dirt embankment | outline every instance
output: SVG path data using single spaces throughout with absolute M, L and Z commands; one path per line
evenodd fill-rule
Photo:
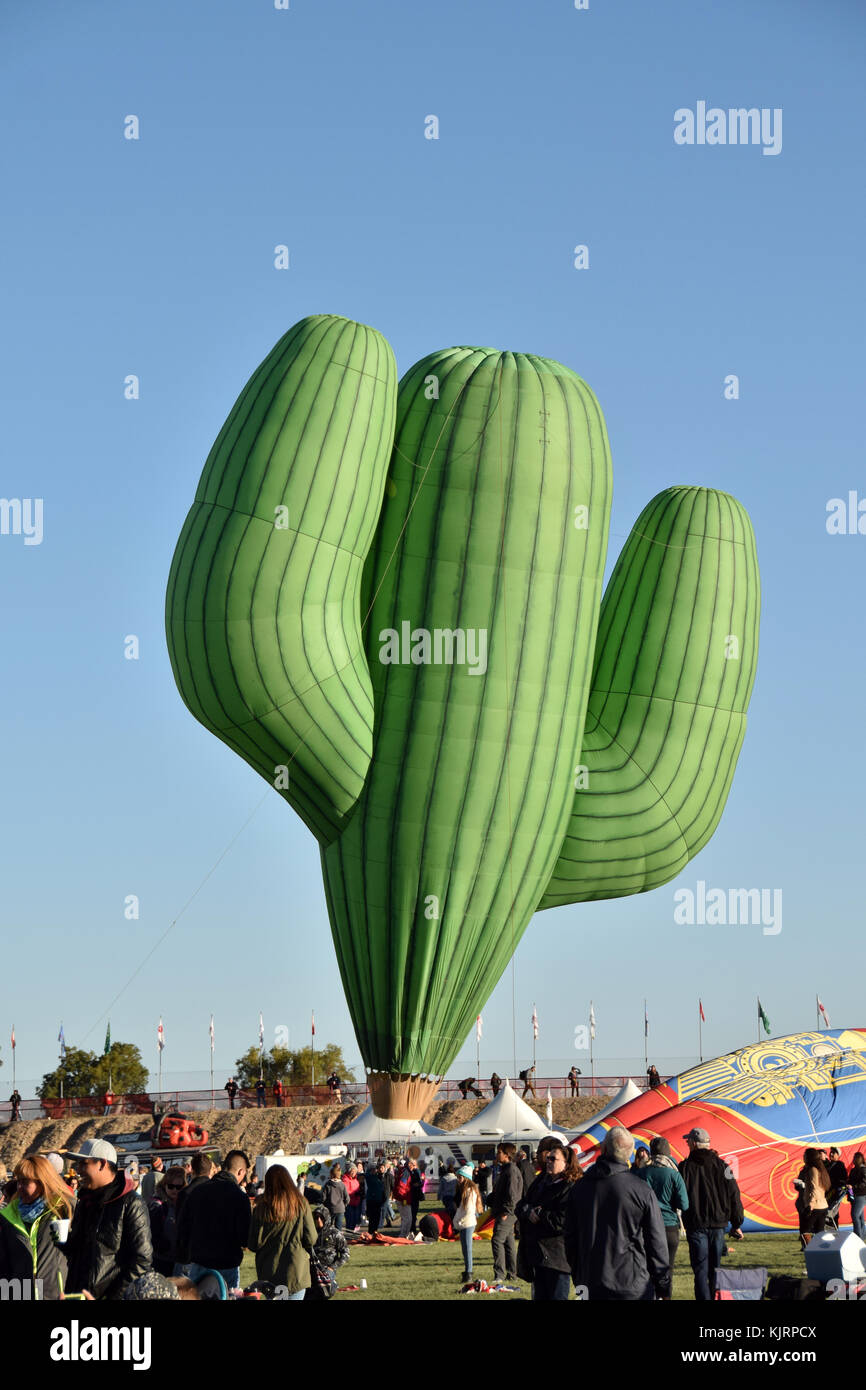
M 231 1148 L 241 1148 L 253 1158 L 282 1148 L 286 1153 L 301 1153 L 312 1139 L 325 1137 L 346 1126 L 361 1113 L 363 1107 L 334 1105 L 219 1111 L 196 1111 L 193 1118 L 208 1131 L 213 1145 L 224 1153 Z M 0 1129 L 0 1165 L 11 1169 L 24 1153 L 73 1150 L 85 1139 L 113 1133 L 130 1133 L 148 1128 L 148 1116 L 121 1115 L 57 1121 L 36 1120 L 10 1124 Z M 423 1117 L 429 1123 L 447 1131 L 468 1123 L 488 1101 L 470 1100 L 446 1103 L 434 1102 Z M 553 1101 L 554 1122 L 573 1129 L 600 1108 L 598 1098 Z M 543 1117 L 545 1106 L 540 1103 L 532 1107 Z

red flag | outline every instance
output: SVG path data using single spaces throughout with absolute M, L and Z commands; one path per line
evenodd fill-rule
M 11 1046 L 14 1052 L 16 1045 L 15 1030 L 13 1024 L 11 1035 Z
M 828 1017 L 824 1006 L 818 997 L 817 1002 L 818 1008 L 820 1012 L 824 1019 L 826 1026 L 829 1027 L 830 1026 Z
M 700 1017 L 702 1021 L 706 1021 L 704 1011 L 702 1006 L 702 1002 L 699 998 L 699 1005 Z
M 315 1037 L 315 1025 L 314 1012 L 312 1012 L 311 1017 L 311 1035 Z

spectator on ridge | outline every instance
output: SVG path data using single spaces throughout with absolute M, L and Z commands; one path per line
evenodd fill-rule
M 266 1084 L 263 1078 L 260 1077 L 255 1083 L 255 1088 L 257 1108 L 266 1108 Z
M 582 1074 L 579 1068 L 573 1065 L 566 1079 L 570 1087 L 571 1097 L 579 1096 L 579 1079 Z
M 236 1080 L 232 1077 L 230 1077 L 224 1087 L 228 1097 L 230 1109 L 233 1111 L 235 1108 L 235 1100 L 239 1090 Z

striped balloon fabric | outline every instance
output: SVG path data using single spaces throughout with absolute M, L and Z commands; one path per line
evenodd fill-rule
M 375 330 L 332 316 L 316 316 L 290 329 L 250 378 L 211 451 L 172 563 L 167 599 L 167 635 L 175 678 L 190 711 L 283 794 L 319 839 L 327 901 L 342 977 L 378 1114 L 415 1118 L 430 1099 L 426 1078 L 443 1073 L 457 1054 L 537 908 L 645 891 L 673 877 L 706 842 L 720 819 L 741 744 L 757 654 L 759 595 L 754 539 L 746 513 L 732 497 L 703 488 L 673 487 L 650 502 L 627 543 L 602 601 L 611 490 L 610 452 L 602 413 L 590 388 L 569 368 L 542 357 L 471 346 L 436 351 L 411 368 L 397 387 L 393 353 Z

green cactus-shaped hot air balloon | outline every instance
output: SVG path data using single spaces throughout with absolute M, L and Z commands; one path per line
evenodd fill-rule
M 756 660 L 759 595 L 754 539 L 746 513 L 732 497 L 708 489 L 673 487 L 649 503 L 627 543 L 601 600 L 612 482 L 607 434 L 595 395 L 571 370 L 543 357 L 461 347 L 433 354 L 411 368 L 396 391 L 394 357 L 380 334 L 347 320 L 323 316 L 302 321 L 281 340 L 247 384 L 214 446 L 176 550 L 168 589 L 167 632 L 175 678 L 190 710 L 279 790 L 317 836 L 340 969 L 378 1114 L 422 1114 L 433 1078 L 448 1068 L 537 908 L 646 891 L 675 877 L 718 825 L 743 737 Z

